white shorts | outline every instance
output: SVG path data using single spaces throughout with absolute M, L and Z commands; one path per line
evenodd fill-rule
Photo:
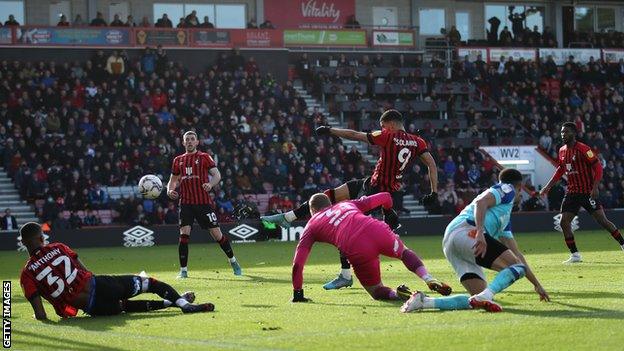
M 469 234 L 471 231 L 476 230 L 476 227 L 464 222 L 449 232 L 448 227 L 447 228 L 443 240 L 443 251 L 445 256 L 452 266 L 459 278 L 468 273 L 476 274 L 484 280 L 486 280 L 483 270 L 483 268 L 476 263 L 473 248 L 475 242 L 474 238 L 470 237 Z

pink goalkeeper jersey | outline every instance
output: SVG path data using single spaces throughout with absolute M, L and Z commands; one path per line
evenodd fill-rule
M 303 268 L 314 242 L 324 242 L 334 245 L 342 251 L 346 251 L 349 239 L 364 232 L 379 221 L 363 213 L 381 206 L 386 209 L 392 208 L 392 196 L 385 191 L 374 195 L 350 201 L 343 201 L 315 214 L 308 222 L 298 243 L 293 261 L 292 277 L 294 289 L 301 289 L 303 282 Z

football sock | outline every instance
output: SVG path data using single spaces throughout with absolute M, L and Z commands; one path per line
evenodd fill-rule
M 226 235 L 222 235 L 222 237 L 218 242 L 221 247 L 221 248 L 228 258 L 233 258 L 234 254 L 229 240 Z
M 578 251 L 578 250 L 575 243 L 575 239 L 573 238 L 569 239 L 567 238 L 566 237 L 565 242 L 571 253 L 579 252 Z
M 351 273 L 351 269 L 349 268 L 345 269 L 341 269 L 341 273 L 340 274 L 343 278 L 348 280 L 352 278 Z
M 159 301 L 149 300 L 125 300 L 121 303 L 123 303 L 123 311 L 128 312 L 145 312 L 167 308 L 168 306 L 164 305 L 166 300 Z M 169 301 L 169 305 L 171 304 Z
M 177 298 L 175 302 L 176 306 L 181 307 L 179 308 L 183 308 L 187 305 L 190 304 L 186 299 L 182 298 Z
M 611 232 L 611 235 L 620 245 L 624 245 L 624 239 L 618 229 L 614 230 L 616 231 Z
M 514 264 L 504 269 L 499 272 L 488 286 L 487 291 L 488 289 L 494 294 L 498 293 L 500 292 L 508 287 L 518 280 L 525 276 L 526 272 L 526 266 L 523 264 Z
M 284 218 L 287 220 L 285 221 L 291 222 L 297 219 L 298 218 L 294 211 L 293 212 L 292 210 L 285 213 L 284 214 Z
M 430 277 L 427 270 L 422 261 L 413 251 L 409 249 L 404 249 L 401 259 L 404 264 L 407 268 L 409 270 L 415 273 L 422 279 L 426 281 L 426 277 Z
M 180 266 L 183 267 L 187 267 L 188 259 L 188 242 L 190 238 L 190 236 L 186 234 L 181 234 L 179 238 L 179 245 L 178 249 L 179 253 L 179 258 Z
M 341 252 L 340 255 L 341 268 L 344 269 L 350 269 L 350 263 L 345 255 Z
M 306 201 L 296 209 L 292 211 L 295 217 L 295 219 L 299 219 L 304 218 L 310 215 L 309 209 L 309 205 L 308 201 Z M 286 220 L 290 220 L 287 212 Z
M 163 282 L 157 280 L 153 278 L 148 278 L 149 282 L 147 290 L 148 292 L 156 294 L 162 298 L 171 301 L 176 301 L 177 305 L 177 300 L 181 299 L 179 293 L 173 288 L 169 285 Z
M 455 295 L 443 297 L 434 297 L 436 298 L 425 297 L 423 301 L 423 308 L 428 309 L 451 310 L 470 309 L 469 296 L 465 294 L 461 294 L 459 295 Z
M 396 292 L 390 288 L 385 286 L 379 286 L 373 293 L 373 298 L 376 300 L 398 300 L 399 298 Z
M 237 261 L 235 257 L 234 256 L 230 258 L 228 258 L 228 259 L 230 263 L 233 263 Z

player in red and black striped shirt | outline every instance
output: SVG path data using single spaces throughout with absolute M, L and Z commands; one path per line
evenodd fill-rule
M 206 153 L 198 151 L 197 147 L 199 143 L 197 135 L 194 131 L 188 131 L 183 136 L 183 142 L 186 152 L 174 158 L 171 171 L 171 176 L 167 186 L 167 195 L 172 199 L 179 199 L 179 215 L 180 235 L 179 244 L 180 278 L 186 278 L 188 274 L 187 266 L 188 260 L 188 243 L 192 226 L 196 219 L 202 229 L 207 229 L 213 238 L 217 241 L 228 258 L 235 275 L 242 275 L 242 270 L 235 257 L 229 240 L 221 231 L 218 223 L 213 201 L 208 194 L 221 181 L 221 176 L 212 157 Z M 180 188 L 180 194 L 176 190 L 179 182 Z
M 607 219 L 601 204 L 598 200 L 599 191 L 598 187 L 602 177 L 603 169 L 597 157 L 589 146 L 576 140 L 577 127 L 573 122 L 567 122 L 562 125 L 561 135 L 565 144 L 559 149 L 558 166 L 554 175 L 539 194 L 546 195 L 557 181 L 565 174 L 567 177 L 568 185 L 561 208 L 561 227 L 564 234 L 565 241 L 571 253 L 570 258 L 563 263 L 581 262 L 581 256 L 576 246 L 571 225 L 572 221 L 582 206 L 603 228 L 610 232 L 612 236 L 620 245 L 624 251 L 624 239 L 616 226 Z
M 61 243 L 44 244 L 42 228 L 38 223 L 28 222 L 20 228 L 21 241 L 27 249 L 30 256 L 20 275 L 20 281 L 25 297 L 31 304 L 37 320 L 46 320 L 47 316 L 42 301 L 42 297 L 52 304 L 57 314 L 62 317 L 75 317 L 79 309 L 92 316 L 103 315 L 114 315 L 130 312 L 144 312 L 166 308 L 171 306 L 179 307 L 184 313 L 209 312 L 214 310 L 214 305 L 209 303 L 196 305 L 192 304 L 195 298 L 194 293 L 188 292 L 181 295 L 166 283 L 141 275 L 95 275 L 86 268 L 72 249 Z M 159 295 L 164 300 L 129 300 L 130 298 L 147 292 Z
M 372 176 L 362 179 L 352 180 L 334 189 L 330 189 L 324 192 L 333 203 L 351 199 L 356 199 L 363 195 L 369 196 L 381 192 L 395 193 L 400 189 L 403 172 L 408 169 L 412 161 L 418 158 L 427 165 L 431 184 L 431 193 L 423 197 L 423 202 L 428 204 L 436 201 L 438 181 L 437 168 L 435 161 L 429 152 L 425 141 L 420 137 L 407 133 L 404 128 L 402 115 L 399 111 L 391 109 L 384 112 L 380 119 L 381 130 L 369 133 L 360 132 L 346 129 L 341 129 L 324 126 L 317 128 L 317 135 L 331 135 L 351 140 L 360 141 L 381 147 L 381 152 Z M 298 218 L 304 218 L 309 216 L 309 206 L 307 201 L 298 208 L 287 213 L 261 217 L 261 219 L 278 224 L 284 227 L 289 227 L 291 222 Z M 350 265 L 345 256 L 341 255 L 342 270 L 338 278 L 323 287 L 327 289 L 333 289 L 348 286 L 352 283 Z M 384 221 L 394 230 L 400 227 L 398 216 L 393 209 L 383 209 Z

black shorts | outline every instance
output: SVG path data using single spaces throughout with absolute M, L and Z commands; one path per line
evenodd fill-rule
M 89 305 L 85 311 L 88 315 L 95 316 L 117 315 L 123 312 L 123 301 L 135 296 L 141 293 L 141 277 L 133 275 L 121 275 L 117 276 L 103 275 L 97 275 L 93 277 L 91 289 L 91 295 Z
M 474 261 L 480 266 L 486 268 L 491 269 L 493 262 L 503 253 L 509 249 L 502 243 L 486 233 L 484 235 L 487 245 L 486 253 L 484 257 L 476 256 Z
M 381 192 L 378 185 L 374 186 L 371 185 L 371 177 L 365 177 L 367 178 L 356 179 L 348 181 L 347 184 L 350 189 L 353 185 L 354 187 L 359 190 L 357 196 L 351 196 L 356 194 L 350 194 L 351 199 L 355 199 L 359 198 L 363 196 L 370 196 Z
M 196 220 L 202 229 L 215 228 L 219 227 L 216 214 L 213 207 L 209 205 L 197 205 L 181 204 L 179 208 L 179 223 L 180 227 L 188 226 L 192 226 Z
M 603 208 L 598 199 L 593 199 L 590 194 L 572 193 L 566 193 L 563 200 L 561 207 L 561 213 L 566 212 L 577 214 L 582 206 L 588 213 L 592 213 Z

